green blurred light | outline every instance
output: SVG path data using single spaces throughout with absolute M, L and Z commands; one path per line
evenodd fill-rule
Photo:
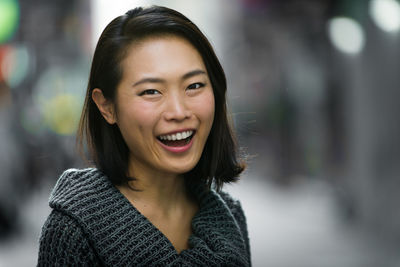
M 17 28 L 19 19 L 19 6 L 17 1 L 15 0 L 0 0 L 0 43 L 3 43 L 9 40 L 14 34 Z

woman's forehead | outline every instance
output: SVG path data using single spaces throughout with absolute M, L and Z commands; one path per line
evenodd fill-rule
M 172 36 L 158 36 L 144 39 L 140 42 L 136 42 L 129 47 L 126 56 L 123 61 L 122 64 L 125 74 L 136 76 L 151 75 L 151 74 L 166 75 L 185 73 L 189 71 L 198 70 L 206 71 L 206 69 L 202 57 L 195 47 L 188 41 L 182 37 Z

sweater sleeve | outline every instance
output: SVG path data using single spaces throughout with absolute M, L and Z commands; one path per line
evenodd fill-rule
M 38 262 L 37 266 L 97 266 L 101 265 L 97 258 L 95 253 L 89 243 L 79 225 L 70 217 L 59 211 L 53 210 L 47 219 L 42 229 L 40 240 Z
M 238 224 L 244 240 L 246 247 L 246 252 L 247 250 L 249 261 L 251 258 L 250 249 L 250 245 L 248 231 L 246 217 L 241 205 L 240 201 L 238 200 L 233 199 L 229 194 L 224 192 L 220 192 L 221 197 L 222 197 L 231 211 Z M 250 263 L 251 266 L 251 261 Z

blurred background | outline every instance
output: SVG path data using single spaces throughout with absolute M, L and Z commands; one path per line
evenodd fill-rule
M 90 0 L 0 0 L 0 266 L 36 266 L 39 237 L 42 225 L 50 211 L 47 203 L 50 192 L 60 174 L 67 168 L 86 166 L 75 150 L 75 133 L 83 101 L 93 50 L 100 33 L 111 19 L 139 5 L 159 4 L 176 9 L 189 17 L 202 29 L 212 42 L 227 74 L 229 103 L 243 156 L 247 158 L 248 168 L 239 183 L 225 188 L 235 197 L 240 199 L 247 216 L 254 266 L 292 267 L 338 267 L 369 266 L 390 267 L 400 266 L 400 178 L 400 107 L 400 1 L 396 0 L 208 0 L 197 1 L 169 0 L 164 1 Z

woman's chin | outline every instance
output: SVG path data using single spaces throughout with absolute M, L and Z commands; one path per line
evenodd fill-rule
M 197 161 L 193 161 L 193 162 L 184 163 L 182 162 L 178 162 L 174 164 L 169 164 L 166 166 L 164 166 L 164 169 L 168 172 L 172 174 L 175 174 L 180 175 L 188 172 L 192 170 L 196 165 Z

